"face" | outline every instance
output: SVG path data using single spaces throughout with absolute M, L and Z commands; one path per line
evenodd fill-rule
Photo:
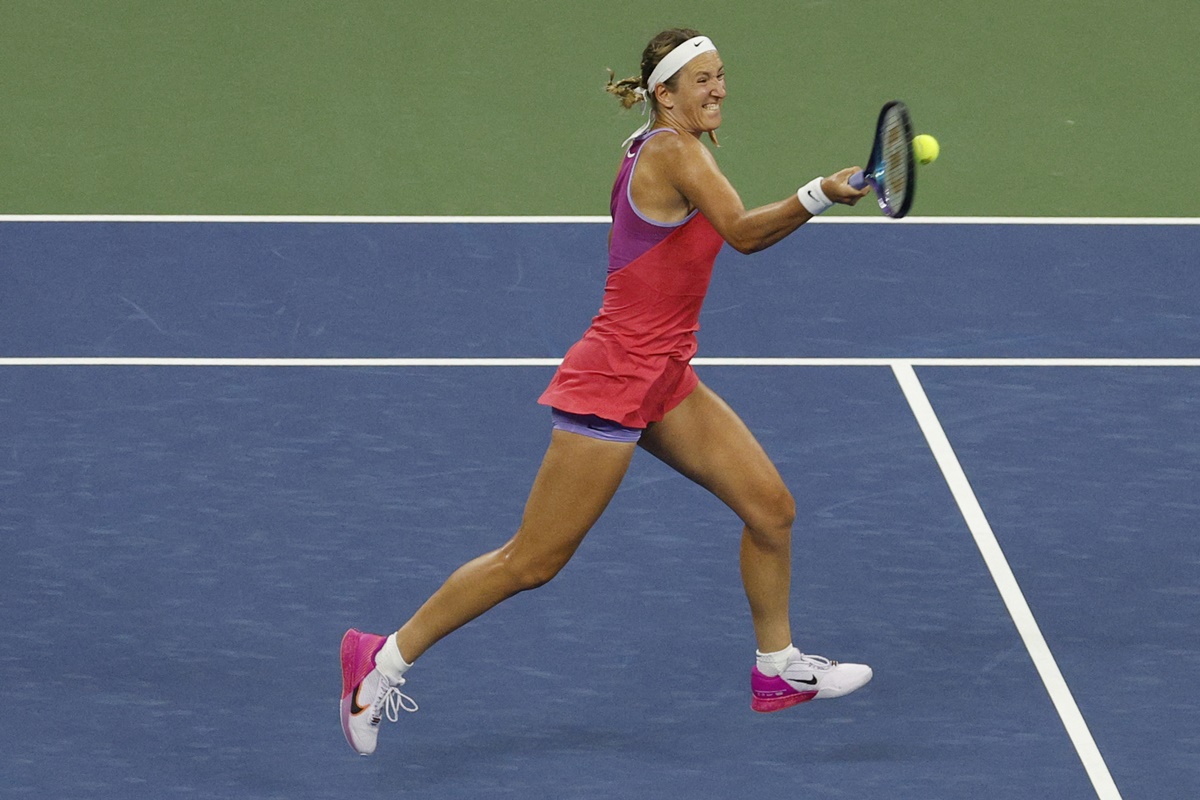
M 672 92 L 664 86 L 656 87 L 656 97 L 665 121 L 684 130 L 698 133 L 716 130 L 721 125 L 721 106 L 726 95 L 725 72 L 723 63 L 716 51 L 708 51 L 688 62 L 677 74 L 676 90 Z

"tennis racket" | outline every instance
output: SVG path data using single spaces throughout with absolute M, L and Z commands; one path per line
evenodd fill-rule
M 848 183 L 857 190 L 869 185 L 874 192 L 883 213 L 889 217 L 902 218 L 910 211 L 915 193 L 915 163 L 912 144 L 913 129 L 908 109 L 902 101 L 894 100 L 885 104 L 880 112 L 870 156 L 864 171 L 853 174 Z

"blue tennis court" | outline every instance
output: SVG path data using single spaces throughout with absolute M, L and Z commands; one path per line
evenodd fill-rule
M 798 497 L 793 615 L 800 648 L 874 666 L 875 681 L 851 697 L 762 716 L 749 711 L 748 676 L 754 644 L 737 568 L 738 522 L 718 501 L 642 453 L 611 507 L 558 580 L 513 600 L 436 646 L 411 673 L 407 689 L 422 709 L 381 731 L 379 753 L 366 760 L 348 750 L 337 723 L 337 643 L 346 627 L 391 631 L 458 565 L 510 536 L 549 435 L 548 412 L 533 402 L 600 302 L 607 226 L 590 222 L 22 221 L 0 222 L 0 726 L 0 785 L 5 796 L 258 798 L 409 797 L 731 798 L 773 793 L 852 798 L 1182 798 L 1200 795 L 1200 550 L 1194 532 L 1200 506 L 1199 224 L 820 223 L 755 257 L 722 252 L 702 322 L 700 375 L 743 415 Z M 911 373 L 930 404 L 1085 728 L 1073 727 L 980 547 L 956 486 L 899 380 Z M 880 268 L 872 253 L 898 253 L 898 262 Z

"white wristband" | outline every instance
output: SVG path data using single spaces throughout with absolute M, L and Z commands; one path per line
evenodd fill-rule
M 821 185 L 824 177 L 817 177 L 797 190 L 797 196 L 802 205 L 814 216 L 818 215 L 831 208 L 834 204 L 823 191 Z

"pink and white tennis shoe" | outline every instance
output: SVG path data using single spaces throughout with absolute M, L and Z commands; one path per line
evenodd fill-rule
M 752 710 L 760 712 L 770 712 L 777 711 L 812 700 L 840 697 L 859 689 L 871 680 L 873 673 L 870 667 L 862 664 L 843 664 L 818 656 L 796 653 L 777 677 L 767 677 L 755 666 L 751 670 Z
M 405 683 L 402 677 L 397 681 L 391 681 L 376 668 L 374 659 L 388 638 L 351 629 L 344 634 L 341 644 L 342 692 L 340 707 L 340 714 L 343 731 L 350 746 L 361 755 L 371 755 L 375 750 L 380 723 L 385 716 L 392 722 L 397 722 L 400 709 L 412 713 L 418 710 L 417 704 L 397 688 Z

